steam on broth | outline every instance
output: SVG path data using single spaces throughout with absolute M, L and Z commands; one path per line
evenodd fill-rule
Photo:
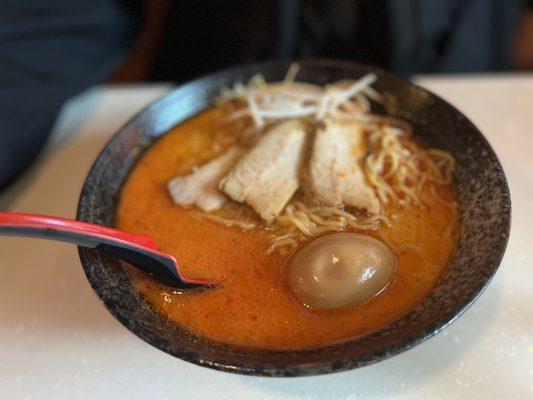
M 372 73 L 356 81 L 342 81 L 323 87 L 294 81 L 296 67 L 291 67 L 284 82 L 267 83 L 260 76 L 222 92 L 215 106 L 172 129 L 146 152 L 124 186 L 118 211 L 118 226 L 123 229 L 155 236 L 164 251 L 176 256 L 184 274 L 193 278 L 205 278 L 222 282 L 218 288 L 198 293 L 181 293 L 168 289 L 135 270 L 129 270 L 135 285 L 154 309 L 198 335 L 229 344 L 268 349 L 292 349 L 329 344 L 373 331 L 401 316 L 426 295 L 440 275 L 454 246 L 458 222 L 455 199 L 451 188 L 454 158 L 445 152 L 420 146 L 407 122 L 371 113 L 371 101 L 381 101 L 380 95 L 370 86 L 377 79 Z M 358 270 L 353 269 L 362 254 L 375 263 Z

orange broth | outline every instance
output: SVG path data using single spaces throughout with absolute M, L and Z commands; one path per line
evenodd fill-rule
M 311 310 L 300 304 L 292 295 L 286 280 L 286 267 L 294 250 L 284 255 L 277 251 L 267 254 L 270 244 L 267 231 L 259 229 L 247 231 L 237 227 L 228 227 L 199 217 L 193 212 L 174 204 L 167 191 L 166 184 L 174 176 L 188 173 L 196 165 L 200 165 L 220 152 L 212 143 L 220 139 L 220 128 L 217 122 L 225 113 L 215 107 L 190 119 L 169 131 L 146 152 L 133 170 L 122 190 L 117 222 L 120 229 L 153 236 L 158 240 L 161 250 L 175 256 L 185 276 L 192 278 L 202 278 L 222 282 L 217 288 L 195 293 L 180 293 L 162 285 L 130 267 L 128 271 L 137 289 L 154 310 L 168 318 L 170 323 L 178 323 L 196 335 L 229 344 L 265 349 L 285 350 L 327 345 L 373 331 L 400 317 L 423 299 L 435 284 L 446 265 L 455 243 L 458 220 L 456 211 L 437 201 L 425 190 L 421 197 L 428 207 L 390 208 L 387 213 L 393 222 L 391 227 L 382 226 L 378 230 L 368 233 L 388 242 L 397 255 L 397 266 L 395 278 L 381 294 L 363 303 L 332 311 Z M 450 200 L 454 198 L 450 187 L 438 187 L 441 197 Z

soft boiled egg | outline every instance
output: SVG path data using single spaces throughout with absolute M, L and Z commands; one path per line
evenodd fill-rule
M 396 258 L 391 249 L 381 241 L 370 236 L 356 233 L 337 233 L 323 236 L 314 240 L 302 248 L 292 259 L 289 266 L 289 282 L 297 298 L 307 306 L 314 308 L 337 308 L 364 301 L 382 292 L 392 279 L 394 274 Z

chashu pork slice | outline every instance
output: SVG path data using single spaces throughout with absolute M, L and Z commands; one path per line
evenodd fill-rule
M 247 202 L 264 220 L 271 221 L 280 213 L 299 187 L 298 173 L 300 165 L 306 136 L 305 128 L 302 122 L 298 120 L 290 120 L 278 124 L 271 128 L 247 154 L 241 158 L 235 166 L 222 181 L 220 188 L 234 200 L 238 202 Z
M 373 189 L 366 181 L 363 170 L 363 161 L 365 150 L 363 131 L 360 125 L 356 122 L 341 122 L 326 120 L 323 126 L 317 127 L 309 168 L 309 177 L 312 190 L 319 202 L 325 205 L 339 207 L 345 205 L 367 210 L 371 215 L 380 212 L 380 203 Z
M 207 212 L 215 210 L 220 208 L 227 198 L 219 189 L 219 183 L 222 178 L 235 164 L 238 158 L 241 154 L 242 150 L 236 147 L 232 147 L 218 157 L 201 166 L 188 175 L 174 177 L 168 184 L 168 189 L 175 203 L 184 206 L 195 205 Z

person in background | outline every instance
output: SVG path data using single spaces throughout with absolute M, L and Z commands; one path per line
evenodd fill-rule
M 113 0 L 82 1 L 78 0 L 48 0 L 44 1 L 26 0 L 0 0 L 0 191 L 8 185 L 34 160 L 45 143 L 63 103 L 69 98 L 86 88 L 106 80 L 128 54 L 136 38 L 139 27 L 140 15 L 133 9 Z
M 106 81 L 117 82 L 151 80 L 184 81 L 214 70 L 241 63 L 272 59 L 335 58 L 374 64 L 400 74 L 498 71 L 533 68 L 533 2 L 520 0 L 339 0 L 333 2 L 324 0 L 206 0 L 201 2 L 160 0 L 46 0 L 0 0 L 0 191 L 11 183 L 37 156 L 51 130 L 62 105 L 68 98 L 93 85 Z

